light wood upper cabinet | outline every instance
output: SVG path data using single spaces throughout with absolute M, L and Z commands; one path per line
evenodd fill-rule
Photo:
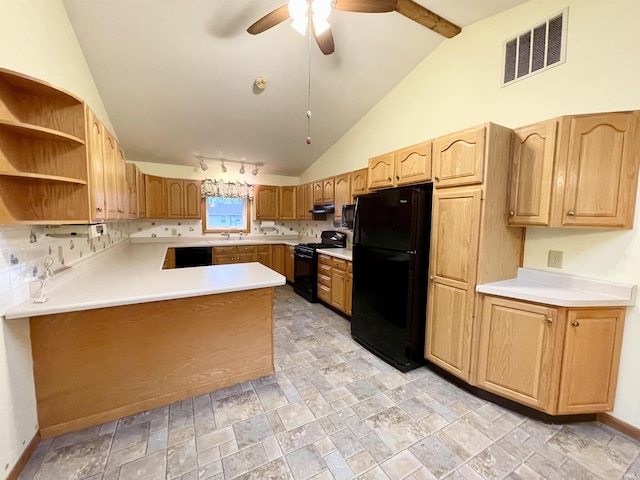
M 515 278 L 520 261 L 523 229 L 506 227 L 505 219 L 511 138 L 511 130 L 495 124 L 487 124 L 450 136 L 450 138 L 465 138 L 464 144 L 471 144 L 470 132 L 487 131 L 487 151 L 479 170 L 484 172 L 481 183 L 476 185 L 435 189 L 433 196 L 427 318 L 425 346 L 425 358 L 442 368 L 468 382 L 472 380 L 476 358 L 474 344 L 482 302 L 475 290 L 477 284 Z
M 638 111 L 568 116 L 519 128 L 514 131 L 514 141 L 512 157 L 508 224 L 526 226 L 534 225 L 556 227 L 593 227 L 629 229 L 633 227 L 637 189 L 640 145 L 640 115 Z
M 304 184 L 299 186 L 295 187 L 296 199 L 296 207 L 295 211 L 297 220 L 305 220 L 305 209 L 306 205 L 305 198 L 305 188 Z
M 255 218 L 258 220 L 278 220 L 278 186 L 256 185 L 254 193 L 255 213 Z
M 572 414 L 608 411 L 613 409 L 615 396 L 625 314 L 625 309 L 570 309 L 566 315 L 563 357 L 558 404 L 558 414 Z
M 280 186 L 279 189 L 279 218 L 282 220 L 296 220 L 296 186 Z
M 558 121 L 554 119 L 549 121 L 523 127 L 514 130 L 512 140 L 512 152 L 508 206 L 509 210 L 508 225 L 549 225 L 549 219 L 553 184 L 552 180 L 556 149 L 556 140 L 558 125 Z
M 201 203 L 200 180 L 165 179 L 166 191 L 166 199 L 167 203 L 166 214 L 167 218 L 190 218 L 197 219 L 201 218 Z
M 398 150 L 395 155 L 395 184 L 398 186 L 426 182 L 431 180 L 432 164 L 432 142 L 429 141 Z
M 319 204 L 323 203 L 323 184 L 322 180 L 317 182 L 313 182 L 312 187 L 313 185 L 313 204 Z
M 477 386 L 528 406 L 545 411 L 554 407 L 553 399 L 557 393 L 557 377 L 553 383 L 553 374 L 557 360 L 556 343 L 558 324 L 558 313 L 556 308 L 488 296 L 484 298 L 479 344 Z
M 485 152 L 485 137 L 486 127 L 483 125 L 440 137 L 433 141 L 433 175 L 435 188 L 476 184 L 483 183 Z
M 311 220 L 313 219 L 313 213 L 312 215 L 311 210 L 314 204 L 313 200 L 314 192 L 314 183 L 310 183 L 305 185 L 305 204 L 304 219 Z
M 128 190 L 126 176 L 126 163 L 124 151 L 120 144 L 116 142 L 116 190 L 118 210 L 118 219 L 124 219 L 129 218 L 128 209 Z
M 103 164 L 103 126 L 95 114 L 87 107 L 87 144 L 89 175 L 90 207 L 91 221 L 102 221 L 106 219 L 105 198 L 105 182 Z
M 145 179 L 145 175 L 138 169 L 136 169 L 137 177 L 137 191 L 138 213 L 138 218 L 146 218 L 146 198 Z
M 117 142 L 111 133 L 105 128 L 103 131 L 103 159 L 105 194 L 106 220 L 114 220 L 118 218 L 119 212 L 118 175 L 119 175 L 117 149 Z
M 369 159 L 368 178 L 368 190 L 427 182 L 431 179 L 432 161 L 432 141 L 427 141 Z
M 355 197 L 362 195 L 367 193 L 367 176 L 368 168 L 362 169 L 350 172 L 351 180 L 351 196 L 353 197 L 353 201 L 355 204 Z
M 349 173 L 334 177 L 335 187 L 334 204 L 335 208 L 334 217 L 334 223 L 340 223 L 342 219 L 342 206 L 351 203 L 351 177 Z
M 593 413 L 613 410 L 625 312 L 624 308 L 573 308 L 555 307 L 496 297 L 488 295 L 484 297 L 478 351 L 477 386 L 536 409 L 555 415 Z
M 394 186 L 395 168 L 395 152 L 385 154 L 369 159 L 369 165 L 367 177 L 368 179 L 368 189 L 386 188 Z
M 165 183 L 165 178 L 151 175 L 145 175 L 145 206 L 146 218 L 166 218 L 167 212 L 166 190 Z
M 126 181 L 127 219 L 135 219 L 139 217 L 138 185 L 139 171 L 135 164 L 131 163 L 126 163 L 125 167 Z
M 323 193 L 322 202 L 325 203 L 329 203 L 334 202 L 334 178 L 333 177 L 322 180 L 323 189 Z

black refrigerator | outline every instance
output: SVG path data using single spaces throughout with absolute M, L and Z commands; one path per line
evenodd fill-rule
M 351 332 L 354 339 L 370 351 L 401 371 L 408 371 L 424 364 L 424 346 L 427 298 L 427 282 L 431 224 L 432 184 L 396 188 L 359 196 L 356 204 L 353 245 L 353 294 Z

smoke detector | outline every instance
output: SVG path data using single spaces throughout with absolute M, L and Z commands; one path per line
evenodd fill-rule
M 258 76 L 255 81 L 255 85 L 258 89 L 263 90 L 266 88 L 267 84 L 267 79 L 261 76 Z

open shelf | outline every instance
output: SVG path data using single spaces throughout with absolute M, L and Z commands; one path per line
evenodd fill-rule
M 63 132 L 40 126 L 4 119 L 0 119 L 0 128 L 2 128 L 24 137 L 35 139 L 66 142 L 82 145 L 86 144 L 84 140 L 75 136 Z
M 83 101 L 71 93 L 45 82 L 23 74 L 6 69 L 0 67 L 0 79 L 13 87 L 31 95 L 38 96 L 44 96 L 52 98 L 56 98 L 66 100 L 72 100 L 79 104 L 83 104 Z
M 20 172 L 0 171 L 0 176 L 11 177 L 17 177 L 38 180 L 56 182 L 77 184 L 82 185 L 86 185 L 87 181 L 82 179 L 52 175 L 48 175 L 36 173 Z

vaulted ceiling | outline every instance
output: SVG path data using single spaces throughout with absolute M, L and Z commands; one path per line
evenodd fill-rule
M 119 140 L 127 151 L 127 159 L 181 165 L 197 165 L 196 155 L 265 164 L 262 173 L 298 176 L 342 136 L 440 43 L 449 40 L 396 12 L 369 14 L 334 10 L 329 18 L 335 45 L 334 54 L 324 56 L 314 43 L 291 28 L 288 20 L 258 35 L 251 35 L 245 30 L 255 21 L 287 0 L 91 0 L 64 0 L 65 6 Z M 416 2 L 462 28 L 527 0 L 417 0 Z M 254 85 L 257 76 L 267 79 L 267 87 L 262 91 Z M 310 127 L 311 144 L 307 145 L 307 109 L 312 112 Z

